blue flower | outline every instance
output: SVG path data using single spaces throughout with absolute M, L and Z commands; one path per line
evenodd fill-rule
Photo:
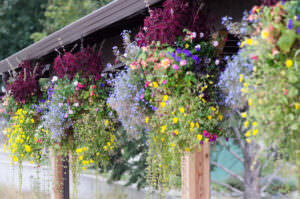
M 293 29 L 293 20 L 291 19 L 289 19 L 288 25 L 288 29 L 291 29 L 289 30 Z
M 297 29 L 297 33 L 300 34 L 300 25 Z
M 177 62 L 180 62 L 181 61 L 181 57 L 177 56 L 176 59 Z
M 190 51 L 186 49 L 184 49 L 183 52 L 187 57 L 191 57 L 192 55 Z
M 177 54 L 181 54 L 181 52 L 182 52 L 180 48 L 177 48 L 176 51 Z
M 193 55 L 192 58 L 195 62 L 197 65 L 200 61 L 200 60 L 198 56 L 197 55 Z

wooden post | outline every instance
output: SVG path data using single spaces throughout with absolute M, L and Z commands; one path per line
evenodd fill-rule
M 185 154 L 182 160 L 182 169 L 181 167 L 182 173 L 182 199 L 210 199 L 210 162 L 209 143 L 204 143 L 201 147 L 201 151 L 197 150 L 193 152 Z
M 51 150 L 51 155 L 52 159 L 51 162 L 52 162 L 53 182 L 53 191 L 51 195 L 51 199 L 69 199 L 69 167 L 68 156 L 64 156 L 56 154 L 52 151 Z

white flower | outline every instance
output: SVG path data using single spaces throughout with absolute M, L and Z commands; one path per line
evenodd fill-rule
M 216 47 L 220 44 L 219 43 L 218 41 L 213 41 L 213 46 Z
M 199 44 L 195 46 L 195 48 L 200 50 L 201 49 L 201 45 Z
M 74 103 L 73 106 L 78 107 L 79 105 L 78 101 L 77 103 Z
M 201 32 L 199 35 L 201 39 L 202 38 L 204 37 L 204 33 Z
M 107 68 L 111 68 L 112 66 L 112 64 L 111 63 L 107 63 Z
M 77 88 L 78 82 L 79 81 L 76 81 L 75 80 L 74 84 Z
M 127 53 L 123 53 L 125 54 L 122 56 L 127 57 Z
M 216 61 L 215 59 L 215 64 L 218 65 L 219 65 L 220 61 L 217 59 Z
M 58 77 L 57 76 L 53 76 L 52 81 L 51 79 L 52 83 L 53 83 L 57 81 L 58 79 Z
M 193 32 L 192 35 L 193 38 L 196 38 L 197 35 L 196 32 Z

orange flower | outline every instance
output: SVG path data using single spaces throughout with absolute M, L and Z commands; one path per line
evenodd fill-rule
M 170 67 L 171 63 L 171 60 L 168 58 L 166 58 L 161 61 L 161 65 L 164 69 L 168 69 L 166 68 Z

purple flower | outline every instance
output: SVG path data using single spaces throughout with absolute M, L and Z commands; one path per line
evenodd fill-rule
M 192 55 L 190 51 L 186 49 L 184 49 L 183 52 L 187 57 L 191 57 Z
M 300 25 L 297 29 L 297 33 L 300 34 Z
M 285 3 L 285 0 L 282 0 L 282 5 L 286 4 Z
M 288 27 L 290 30 L 293 29 L 293 21 L 294 20 L 290 19 L 289 18 Z
M 176 57 L 176 53 L 174 52 L 172 52 L 171 55 L 175 60 Z
M 192 58 L 195 62 L 197 65 L 200 61 L 200 60 L 198 56 L 197 55 L 193 55 Z
M 63 105 L 63 103 L 59 103 L 58 106 L 61 108 Z
M 65 112 L 64 118 L 68 118 L 68 114 L 66 113 Z
M 177 62 L 180 62 L 181 61 L 181 57 L 177 56 L 176 59 Z
M 187 65 L 187 61 L 185 60 L 181 60 L 180 62 L 180 66 L 184 66 Z
M 195 49 L 199 52 L 201 48 L 201 45 L 199 44 L 195 46 Z
M 152 109 L 154 111 L 158 110 L 157 109 L 157 107 L 153 106 Z
M 177 48 L 176 51 L 177 54 L 181 54 L 181 52 L 182 52 L 180 48 Z
M 145 94 L 143 93 L 140 97 L 141 100 L 144 98 Z

